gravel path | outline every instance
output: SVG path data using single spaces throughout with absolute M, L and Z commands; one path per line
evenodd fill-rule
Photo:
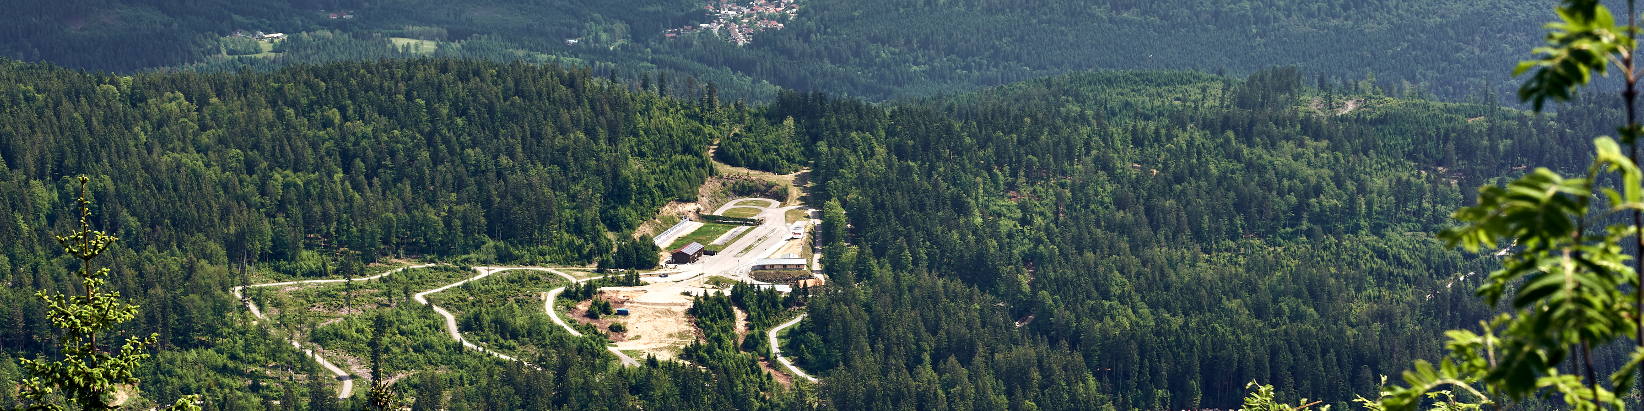
M 463 338 L 457 326 L 454 315 L 448 311 L 436 305 L 431 304 L 426 298 L 427 295 L 440 292 L 472 281 L 481 279 L 502 271 L 525 268 L 503 267 L 473 267 L 481 273 L 473 277 L 437 288 L 413 295 L 413 299 L 421 304 L 428 305 L 439 314 L 445 318 L 447 329 L 452 338 L 460 342 L 463 346 L 509 361 L 519 362 L 540 372 L 541 368 L 527 362 L 501 353 L 486 349 L 470 342 Z
M 293 339 L 287 339 L 291 345 L 313 359 L 324 368 L 332 372 L 342 384 L 339 390 L 338 398 L 350 398 L 354 379 L 348 373 L 327 360 L 312 349 L 306 349 L 297 341 Z M 267 320 L 267 318 L 253 302 L 243 296 L 243 289 L 253 287 L 266 287 L 308 284 L 346 282 L 349 279 L 330 279 L 326 280 L 295 281 L 232 287 L 231 292 L 236 298 L 245 303 L 251 313 L 259 320 Z M 427 267 L 430 265 L 414 265 L 391 270 L 375 276 L 363 277 L 355 281 L 362 281 L 372 280 L 383 277 L 406 269 Z
M 806 314 L 802 314 L 797 317 L 772 329 L 768 333 L 772 356 L 774 357 L 791 372 L 814 383 L 819 380 L 807 374 L 791 363 L 787 358 L 782 356 L 777 336 L 779 331 L 783 330 L 796 324 L 805 318 Z
M 563 328 L 574 336 L 583 336 L 583 334 L 572 327 L 559 316 L 553 308 L 553 303 L 559 295 L 567 288 L 561 287 L 549 291 L 543 294 L 545 312 L 551 317 L 552 321 Z M 606 349 L 616 355 L 625 367 L 636 367 L 641 366 L 639 362 L 625 353 L 622 352 L 615 347 L 607 346 Z M 580 280 L 558 271 L 547 269 L 541 269 L 567 278 L 574 284 L 585 281 L 604 277 L 596 277 Z

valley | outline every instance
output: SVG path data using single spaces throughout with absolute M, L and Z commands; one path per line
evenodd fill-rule
M 1171 3 L 1023 4 L 996 1 L 735 3 L 397 2 L 362 4 L 229 4 L 206 0 L 192 7 L 223 18 L 186 18 L 167 5 L 123 3 L 70 12 L 29 8 L 26 29 L 62 34 L 54 22 L 72 17 L 75 37 L 0 37 L 0 54 L 23 51 L 28 61 L 0 58 L 0 272 L 0 351 L 17 358 L 74 358 L 56 301 L 35 296 L 105 287 L 137 310 L 90 333 L 93 341 L 154 335 L 137 372 L 118 389 L 120 403 L 135 410 L 189 403 L 211 411 L 476 410 L 1205 410 L 1246 408 L 1410 410 L 1441 403 L 1423 394 L 1450 384 L 1494 385 L 1481 352 L 1503 361 L 1532 361 L 1490 350 L 1557 353 L 1525 370 L 1599 393 L 1568 370 L 1605 374 L 1636 365 L 1627 336 L 1628 226 L 1608 211 L 1638 208 L 1628 144 L 1604 139 L 1628 116 L 1605 89 L 1553 96 L 1547 110 L 1526 110 L 1503 97 L 1502 59 L 1534 29 L 1506 30 L 1545 11 L 1518 3 L 1279 3 L 1247 10 Z M 84 56 L 45 65 L 58 46 L 120 33 L 128 20 L 152 26 L 149 48 L 85 48 Z M 1529 340 L 1535 329 L 1505 327 L 1555 306 L 1600 316 L 1576 333 Z M 1 408 L 28 404 L 31 363 L 0 363 Z M 76 226 L 115 237 L 94 261 L 62 237 Z M 226 36 L 231 30 L 288 32 L 277 44 Z M 1562 409 L 1552 397 L 1512 398 L 1514 407 Z M 1448 359 L 1446 379 L 1406 371 Z M 354 17 L 314 21 L 319 7 Z M 105 266 L 103 283 L 78 280 Z M 1590 306 L 1564 306 L 1578 292 Z

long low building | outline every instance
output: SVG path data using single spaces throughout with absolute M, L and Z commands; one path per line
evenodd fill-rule
M 794 254 L 783 254 L 780 258 L 762 259 L 756 260 L 752 266 L 752 270 L 808 270 L 808 261 Z

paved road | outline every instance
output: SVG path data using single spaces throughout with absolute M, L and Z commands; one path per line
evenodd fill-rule
M 794 374 L 806 379 L 814 383 L 819 380 L 807 374 L 794 365 L 785 357 L 781 355 L 778 339 L 778 332 L 796 324 L 805 318 L 806 314 L 802 314 L 795 318 L 770 330 L 768 334 L 771 351 L 772 356 Z
M 748 234 L 726 247 L 717 256 L 705 256 L 696 263 L 682 265 L 678 268 L 691 272 L 699 272 L 711 275 L 720 275 L 737 280 L 755 284 L 764 284 L 751 278 L 747 274 L 755 260 L 766 258 L 791 241 L 804 241 L 789 239 L 790 226 L 785 220 L 787 211 L 804 207 L 799 205 L 790 207 L 767 208 L 758 215 L 765 218 L 764 223 L 749 230 Z M 746 253 L 742 250 L 754 248 Z
M 342 384 L 339 390 L 338 398 L 350 398 L 353 384 L 352 377 L 346 372 L 316 353 L 311 349 L 304 349 L 300 343 L 293 339 L 288 339 L 289 344 L 314 360 L 327 370 L 331 371 Z M 242 292 L 244 288 L 255 287 L 264 287 L 306 284 L 347 282 L 347 279 L 330 279 L 326 280 L 295 281 L 231 287 L 231 293 L 238 299 L 245 303 L 251 313 L 259 320 L 267 319 L 253 301 L 244 297 Z M 427 267 L 430 265 L 414 265 L 391 270 L 375 276 L 363 277 L 355 281 L 365 281 L 380 278 L 406 269 Z

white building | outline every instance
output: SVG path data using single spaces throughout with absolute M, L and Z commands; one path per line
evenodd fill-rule
M 755 261 L 751 270 L 804 270 L 808 269 L 808 261 L 794 254 L 783 254 L 779 258 L 761 259 Z

